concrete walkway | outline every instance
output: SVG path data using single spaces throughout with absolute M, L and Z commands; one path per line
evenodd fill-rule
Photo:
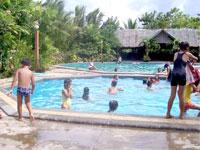
M 4 115 L 2 119 L 0 119 L 0 149 L 3 150 L 67 150 L 132 150 L 200 150 L 200 134 L 195 132 L 176 131 L 164 130 L 149 130 L 129 128 L 121 128 L 97 126 L 91 125 L 75 124 L 58 122 L 39 120 L 35 120 L 32 124 L 26 119 L 20 122 L 15 120 L 13 117 L 9 117 Z
M 21 122 L 17 121 L 13 117 L 9 117 L 4 114 L 2 119 L 0 119 L 0 150 L 43 150 L 56 150 L 54 149 L 63 150 L 65 149 L 74 150 L 132 150 L 196 150 L 200 149 L 200 133 L 198 132 L 187 131 L 165 130 L 158 130 L 146 129 L 132 128 L 112 127 L 78 124 L 66 123 L 53 121 L 39 120 L 36 119 L 31 125 L 29 120 L 25 119 Z M 62 78 L 70 76 L 76 77 L 77 76 L 87 76 L 99 75 L 96 73 L 88 72 L 71 70 L 59 68 L 51 68 L 51 70 L 47 72 L 47 74 L 36 76 L 36 80 L 40 80 L 44 78 L 56 78 L 54 77 Z M 6 86 L 11 86 L 12 77 L 8 79 L 0 79 L 0 88 Z

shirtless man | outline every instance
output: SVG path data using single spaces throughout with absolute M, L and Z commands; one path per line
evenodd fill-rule
M 120 91 L 124 91 L 124 89 L 120 88 L 118 88 L 116 87 L 117 83 L 117 81 L 112 81 L 111 86 L 108 90 L 107 92 L 111 94 L 116 94 L 118 90 Z
M 22 68 L 18 69 L 15 74 L 11 87 L 11 88 L 8 94 L 9 95 L 13 93 L 13 88 L 14 88 L 17 81 L 18 80 L 17 97 L 17 102 L 18 116 L 17 120 L 21 121 L 22 119 L 22 111 L 23 95 L 25 98 L 25 103 L 28 110 L 29 111 L 30 121 L 33 121 L 34 119 L 34 118 L 32 110 L 32 106 L 30 102 L 30 95 L 34 93 L 33 92 L 35 87 L 35 82 L 33 72 L 29 70 L 31 63 L 30 65 L 30 60 L 28 58 L 24 58 L 21 62 L 22 66 Z M 32 83 L 32 90 L 30 87 L 30 80 Z

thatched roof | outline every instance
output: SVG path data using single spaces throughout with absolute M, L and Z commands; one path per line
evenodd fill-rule
M 140 47 L 140 43 L 146 38 L 150 39 L 152 38 L 156 38 L 158 39 L 158 43 L 168 43 L 170 39 L 172 39 L 170 40 L 176 39 L 180 41 L 185 41 L 189 42 L 190 46 L 193 47 L 199 47 L 200 45 L 200 29 L 157 29 L 153 30 L 149 29 L 118 29 L 115 33 L 116 35 L 119 39 L 123 46 L 123 47 L 128 48 Z M 162 40 L 161 38 L 162 36 Z

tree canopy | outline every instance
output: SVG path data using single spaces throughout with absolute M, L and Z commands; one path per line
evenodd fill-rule
M 110 17 L 103 21 L 104 14 L 97 8 L 92 11 L 87 13 L 85 6 L 76 6 L 73 11 L 66 11 L 64 8 L 64 0 L 47 0 L 43 3 L 30 0 L 1 0 L 0 3 L 0 76 L 11 76 L 15 69 L 20 67 L 20 60 L 26 57 L 31 58 L 33 70 L 41 67 L 47 68 L 53 64 L 70 62 L 75 61 L 85 61 L 89 59 L 93 56 L 98 61 L 109 61 L 111 57 L 117 57 L 121 46 L 120 42 L 115 35 L 115 31 L 119 28 L 121 28 L 117 17 Z M 174 8 L 165 13 L 161 12 L 157 13 L 156 11 L 144 14 L 139 18 L 134 21 L 130 19 L 124 25 L 125 29 L 145 28 L 146 29 L 169 28 L 200 28 L 200 14 L 196 17 L 191 17 L 176 8 Z M 35 62 L 35 44 L 34 46 L 35 35 L 34 26 L 39 24 L 39 32 L 40 66 L 34 66 Z M 141 27 L 137 27 L 138 21 L 142 23 Z M 146 43 L 150 42 L 156 44 L 152 41 L 146 41 Z M 145 48 L 149 50 L 149 46 Z M 151 52 L 151 50 L 146 52 Z

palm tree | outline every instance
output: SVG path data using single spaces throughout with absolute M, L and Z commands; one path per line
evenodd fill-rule
M 102 19 L 104 15 L 101 11 L 100 13 L 100 9 L 98 8 L 88 14 L 86 17 L 86 21 L 88 25 L 91 24 L 97 25 L 99 27 L 101 23 Z
M 86 10 L 85 6 L 76 6 L 75 9 L 75 13 L 74 24 L 78 26 L 79 27 L 84 27 L 85 25 L 85 12 Z
M 124 24 L 124 28 L 127 29 L 136 29 L 137 27 L 137 20 L 136 18 L 134 22 L 133 23 L 132 19 L 129 18 L 128 21 L 127 25 L 125 22 Z

